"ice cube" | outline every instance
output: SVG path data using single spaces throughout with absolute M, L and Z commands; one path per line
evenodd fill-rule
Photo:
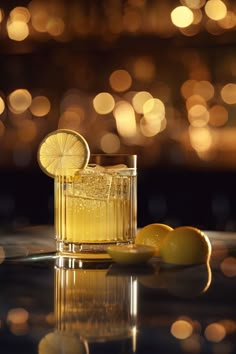
M 77 175 L 73 185 L 73 196 L 89 199 L 103 200 L 107 200 L 109 197 L 112 180 L 112 175 L 105 173 L 101 172 L 97 167 L 88 167 Z
M 128 167 L 127 165 L 123 164 L 119 164 L 115 165 L 112 165 L 104 167 L 108 170 L 115 170 L 115 171 L 123 169 L 127 169 Z
M 105 168 L 107 173 L 119 175 L 128 175 L 126 176 L 136 175 L 136 172 L 134 168 L 129 168 L 127 165 L 123 164 L 119 164 L 111 166 L 106 166 Z
M 87 168 L 89 170 L 94 169 L 92 170 L 103 172 L 105 171 L 105 168 L 104 167 L 97 164 L 89 164 Z

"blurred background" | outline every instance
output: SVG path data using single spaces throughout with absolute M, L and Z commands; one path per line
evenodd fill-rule
M 0 220 L 2 228 L 11 228 L 36 224 L 53 224 L 53 180 L 42 173 L 37 163 L 37 147 L 46 134 L 58 128 L 70 128 L 78 131 L 87 139 L 92 153 L 134 153 L 138 155 L 138 227 L 153 222 L 163 222 L 174 226 L 190 224 L 203 229 L 236 231 L 236 16 L 236 2 L 223 0 L 69 0 L 47 0 L 17 1 L 9 0 L 0 3 L 0 198 Z

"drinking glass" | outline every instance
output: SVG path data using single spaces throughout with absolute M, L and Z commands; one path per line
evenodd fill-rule
M 132 243 L 134 239 L 136 231 L 137 220 L 136 216 L 137 212 L 137 170 L 136 166 L 137 156 L 120 154 L 112 155 L 106 154 L 91 155 L 88 166 L 84 170 L 75 169 L 67 170 L 65 175 L 55 177 L 55 228 L 57 248 L 58 251 L 68 255 L 77 254 L 81 257 L 87 257 L 90 255 L 105 253 L 107 246 L 113 244 L 123 244 Z

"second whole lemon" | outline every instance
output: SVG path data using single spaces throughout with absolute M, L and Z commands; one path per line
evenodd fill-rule
M 209 239 L 207 235 L 203 232 L 197 228 L 190 226 L 180 226 L 168 233 L 163 242 L 161 246 L 160 253 L 162 259 L 164 263 L 174 264 L 179 265 L 186 265 L 201 264 L 206 263 L 209 261 L 211 253 L 211 244 Z
M 160 254 L 160 248 L 163 241 L 166 236 L 169 232 L 173 230 L 173 228 L 168 225 L 160 223 L 153 223 L 145 226 L 138 231 L 135 238 L 135 244 L 140 245 L 144 245 L 151 246 L 155 248 L 155 256 L 159 256 Z

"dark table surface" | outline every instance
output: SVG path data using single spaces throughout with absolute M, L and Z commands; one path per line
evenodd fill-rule
M 119 266 L 109 261 L 86 261 L 64 258 L 56 254 L 52 226 L 36 226 L 6 233 L 2 232 L 0 240 L 0 353 L 46 354 L 115 353 L 124 354 L 135 353 L 152 354 L 190 353 L 225 354 L 236 353 L 236 233 L 206 231 L 211 241 L 213 248 L 210 264 L 184 267 L 163 265 L 158 258 L 154 258 L 144 266 L 129 267 Z

